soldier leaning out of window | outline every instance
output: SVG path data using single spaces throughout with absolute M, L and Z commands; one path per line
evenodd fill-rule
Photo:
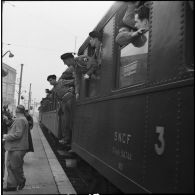
M 71 95 L 71 97 L 73 96 L 74 88 L 74 80 L 72 76 L 71 77 L 69 80 L 69 74 L 68 76 L 66 70 L 63 74 L 63 78 L 62 80 L 62 75 L 59 80 L 58 82 L 56 79 L 56 75 L 50 75 L 47 77 L 47 81 L 49 81 L 50 85 L 53 85 L 53 89 L 51 91 L 54 93 L 58 100 L 58 101 L 62 102 L 60 101 L 67 102 L 65 101 L 69 98 L 67 98 L 67 95 L 70 91 Z
M 86 55 L 81 55 L 75 58 L 75 59 L 77 62 L 76 68 L 80 70 L 79 71 L 83 76 L 84 79 L 98 79 L 98 78 L 95 73 L 96 73 L 97 69 L 100 68 L 101 64 L 101 55 L 102 45 L 101 38 L 102 40 L 102 35 L 100 32 L 96 31 L 89 32 L 90 40 L 88 48 L 88 54 Z M 63 60 L 62 57 L 61 59 Z M 66 57 L 65 55 L 64 57 Z
M 48 80 L 50 84 L 54 86 L 52 90 L 54 94 L 55 94 L 57 98 L 59 103 L 59 107 L 58 114 L 62 116 L 63 114 L 63 118 L 66 118 L 66 120 L 62 120 L 61 122 L 62 130 L 62 139 L 59 140 L 59 143 L 67 145 L 69 145 L 71 142 L 72 128 L 72 115 L 73 111 L 74 93 L 74 81 L 73 77 L 71 73 L 68 68 L 62 75 L 58 81 L 56 81 L 56 75 L 49 75 L 47 78 L 47 82 Z
M 119 28 L 119 32 L 115 39 L 118 44 L 122 47 L 122 46 L 126 46 L 127 44 L 131 43 L 136 47 L 141 47 L 146 43 L 147 39 L 145 35 L 146 32 L 148 32 L 149 24 L 149 9 L 147 6 L 143 5 L 138 8 L 134 10 L 134 11 L 134 18 L 130 18 L 132 19 L 132 22 L 127 25 L 127 22 L 124 24 Z M 135 7 L 133 3 L 132 6 L 133 9 L 134 8 Z M 129 10 L 129 11 L 133 11 L 134 9 Z M 124 23 L 124 19 L 123 17 L 123 21 Z M 131 27 L 130 25 L 131 23 Z
M 93 31 L 89 33 L 90 38 L 90 42 L 88 48 L 88 56 L 87 54 L 88 62 L 88 71 L 84 76 L 85 80 L 86 79 L 90 78 L 90 74 L 92 78 L 97 79 L 97 75 L 96 77 L 95 73 L 98 68 L 100 68 L 101 64 L 102 45 L 102 33 L 101 33 L 97 31 Z

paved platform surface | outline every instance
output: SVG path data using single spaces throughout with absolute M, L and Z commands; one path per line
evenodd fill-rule
M 3 192 L 3 194 L 77 194 L 73 187 L 55 156 L 43 134 L 35 118 L 34 119 L 34 126 L 31 132 L 34 148 L 34 152 L 30 152 L 25 155 L 24 160 L 24 174 L 26 178 L 26 183 L 25 187 L 21 190 L 12 192 Z M 5 169 L 5 178 L 4 176 L 5 183 L 2 185 L 6 186 L 7 171 Z

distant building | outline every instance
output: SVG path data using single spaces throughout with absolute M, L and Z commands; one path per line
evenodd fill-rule
M 12 111 L 14 112 L 16 107 L 16 102 L 14 101 L 15 91 L 16 75 L 16 70 L 8 65 L 4 63 L 2 63 L 3 65 L 2 69 L 8 73 L 5 77 L 4 75 L 2 79 L 3 88 L 2 92 L 3 92 L 2 96 L 3 102 L 2 100 L 2 105 L 7 105 L 8 103 L 8 108 Z
M 2 75 L 3 77 L 7 76 L 8 73 L 2 68 Z

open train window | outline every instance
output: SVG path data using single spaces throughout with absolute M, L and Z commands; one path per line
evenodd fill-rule
M 144 83 L 146 79 L 147 67 L 148 45 L 149 33 L 148 28 L 149 30 L 149 9 L 148 2 L 144 2 L 136 4 L 132 2 L 127 3 L 128 8 L 126 9 L 126 13 L 121 14 L 118 18 L 118 32 L 115 41 L 120 44 L 119 61 L 119 86 L 120 88 L 139 84 Z M 129 25 L 126 21 L 126 25 L 124 22 L 124 16 L 129 14 Z M 127 14 L 127 11 L 131 11 L 132 13 Z
M 83 55 L 88 55 L 88 47 L 86 47 L 83 53 Z
M 95 80 L 94 78 L 87 79 L 83 79 L 83 76 L 81 80 L 82 84 L 83 93 L 82 97 L 84 97 L 84 98 L 97 96 L 99 93 L 99 89 L 101 73 L 101 69 L 99 68 L 100 69 L 96 70 L 94 74 L 96 76 Z M 86 55 L 91 57 L 94 52 L 93 50 L 92 52 L 92 48 L 88 45 L 85 49 L 83 53 L 83 55 Z

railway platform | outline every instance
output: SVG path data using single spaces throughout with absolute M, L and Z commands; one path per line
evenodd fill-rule
M 31 132 L 34 148 L 34 152 L 30 152 L 25 155 L 24 160 L 24 174 L 26 178 L 26 183 L 25 187 L 21 190 L 15 191 L 5 192 L 2 190 L 4 195 L 7 194 L 76 194 L 76 192 L 58 161 L 42 132 L 35 117 L 34 120 L 34 126 Z M 6 185 L 7 172 L 5 169 L 4 183 L 2 187 Z

